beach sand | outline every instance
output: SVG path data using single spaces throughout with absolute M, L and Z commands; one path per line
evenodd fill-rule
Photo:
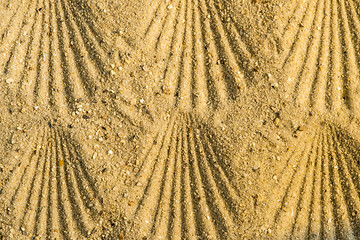
M 0 239 L 356 239 L 360 237 L 360 84 L 360 3 L 353 0 L 139 0 L 0 0 L 0 168 Z

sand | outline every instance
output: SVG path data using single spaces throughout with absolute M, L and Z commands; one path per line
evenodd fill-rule
M 360 3 L 353 0 L 272 0 L 138 0 L 26 0 L 20 1 L 0 0 L 0 239 L 356 239 L 360 237 L 360 118 L 360 65 Z

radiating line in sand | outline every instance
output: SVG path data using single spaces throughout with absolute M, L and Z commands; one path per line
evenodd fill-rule
M 352 0 L 307 0 L 305 1 L 290 1 L 283 6 L 284 11 L 279 14 L 283 19 L 282 31 L 279 36 L 280 45 L 282 49 L 279 58 L 279 68 L 284 69 L 284 85 L 286 97 L 297 105 L 306 110 L 314 109 L 320 113 L 341 114 L 348 114 L 359 117 L 360 113 L 359 85 L 360 35 L 360 2 Z
M 46 124 L 45 126 L 38 126 L 30 136 L 30 140 L 23 145 L 27 147 L 21 150 L 21 157 L 17 159 L 8 159 L 8 164 L 12 164 L 10 172 L 4 183 L 0 192 L 0 202 L 2 206 L 1 219 L 11 225 L 13 229 L 22 233 L 26 237 L 37 236 L 41 238 L 72 239 L 77 239 L 91 235 L 97 226 L 97 222 L 102 206 L 102 201 L 98 194 L 91 176 L 88 171 L 78 146 L 62 128 Z
M 40 106 L 48 107 L 62 113 L 75 110 L 75 104 L 79 99 L 90 102 L 95 101 L 95 93 L 100 84 L 100 79 L 106 75 L 106 65 L 108 58 L 106 51 L 106 42 L 101 34 L 89 7 L 79 1 L 57 0 L 27 0 L 12 2 L 2 9 L 3 15 L 0 25 L 0 69 L 1 87 L 4 95 L 8 96 L 10 104 L 17 102 L 33 107 Z
M 154 57 L 158 71 L 154 76 L 155 85 L 160 87 L 165 95 L 169 97 L 169 104 L 185 111 L 195 109 L 199 114 L 209 110 L 227 107 L 229 101 L 234 100 L 245 90 L 249 73 L 245 68 L 249 63 L 252 55 L 243 40 L 236 25 L 233 21 L 225 22 L 222 10 L 224 2 L 217 0 L 204 1 L 194 0 L 160 0 L 152 20 L 147 29 L 140 47 L 142 51 Z
M 335 124 L 323 122 L 303 134 L 281 159 L 282 163 L 276 164 L 280 167 L 276 177 L 276 186 L 273 193 L 275 197 L 271 203 L 273 207 L 270 222 L 270 226 L 274 239 L 357 239 L 360 234 L 360 164 L 360 143 L 344 130 Z
M 146 239 L 155 239 L 159 237 L 166 239 L 190 239 L 195 238 L 210 239 L 235 239 L 240 236 L 236 235 L 240 220 L 239 214 L 239 196 L 231 181 L 232 175 L 229 171 L 224 149 L 224 143 L 220 143 L 207 127 L 197 121 L 192 114 L 176 113 L 146 150 L 142 158 L 141 165 L 136 176 L 136 183 L 133 189 L 134 198 L 140 199 L 133 211 L 135 225 L 134 229 L 136 238 L 148 237 Z

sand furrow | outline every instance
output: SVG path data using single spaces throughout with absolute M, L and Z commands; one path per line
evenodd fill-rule
M 139 46 L 140 50 L 151 56 L 155 52 L 154 58 L 157 65 L 157 71 L 154 78 L 150 80 L 155 87 L 162 90 L 169 108 L 176 107 L 186 111 L 194 110 L 200 114 L 208 113 L 210 109 L 225 108 L 231 100 L 235 100 L 246 87 L 245 65 L 248 64 L 252 55 L 243 42 L 236 25 L 232 22 L 224 23 L 224 15 L 220 12 L 223 4 L 216 1 L 207 2 L 195 0 L 174 0 L 172 1 L 160 1 L 143 39 L 147 43 Z
M 70 11 L 73 16 L 75 21 L 80 29 L 80 33 L 84 39 L 84 42 L 88 53 L 92 60 L 96 63 L 100 70 L 100 72 L 104 70 L 108 55 L 109 48 L 108 43 L 109 40 L 106 39 L 105 34 L 101 31 L 101 27 L 96 24 L 97 17 L 90 6 L 82 1 L 77 0 L 75 1 L 66 1 Z
M 337 131 L 332 125 L 331 128 L 333 139 L 333 151 L 335 155 L 334 159 L 340 159 L 337 163 L 339 170 L 339 179 L 343 179 L 340 182 L 343 190 L 347 207 L 348 216 L 349 220 L 349 226 L 348 227 L 353 229 L 354 236 L 359 236 L 359 217 L 356 210 L 360 209 L 360 202 L 358 188 L 350 174 L 351 168 L 349 168 L 350 162 L 354 161 L 350 154 L 350 158 L 347 162 L 347 155 L 345 155 L 340 143 L 341 139 L 336 138 L 338 137 Z
M 88 236 L 92 233 L 96 226 L 96 222 L 102 206 L 102 201 L 98 194 L 83 162 L 82 155 L 73 151 L 79 147 L 62 128 L 48 124 L 36 126 L 41 130 L 38 135 L 30 134 L 34 136 L 33 140 L 26 145 L 25 153 L 22 159 L 4 184 L 0 195 L 2 203 L 8 211 L 3 213 L 4 218 L 10 219 L 14 228 L 23 236 L 54 237 L 61 239 L 71 239 Z
M 24 1 L 11 7 L 17 6 L 11 18 L 7 20 L 8 25 L 13 26 L 3 28 L 3 36 L 1 40 L 1 50 L 0 67 L 2 83 L 0 84 L 9 97 L 3 103 L 13 107 L 19 104 L 27 107 L 47 110 L 65 115 L 77 111 L 76 106 L 79 100 L 91 103 L 96 101 L 96 91 L 100 86 L 100 81 L 108 75 L 109 67 L 109 57 L 107 47 L 95 25 L 92 21 L 86 19 L 86 6 L 77 2 L 40 0 Z M 78 11 L 81 6 L 82 11 Z
M 7 233 L 9 238 L 98 239 L 355 239 L 360 235 L 359 109 L 360 44 L 360 2 L 356 0 L 296 0 L 292 1 L 194 0 L 141 0 L 137 1 L 57 0 L 35 0 L 7 1 L 0 2 L 0 108 L 6 111 L 0 115 L 0 239 Z M 84 159 L 88 153 L 93 159 Z
M 309 111 L 314 110 L 321 114 L 328 114 L 336 116 L 353 116 L 357 117 L 359 113 L 358 106 L 358 84 L 356 80 L 359 74 L 358 55 L 358 34 L 356 30 L 359 23 L 359 14 L 356 10 L 355 1 L 319 0 L 315 0 L 306 2 L 308 5 L 305 11 L 305 2 L 297 1 L 295 9 L 294 15 L 278 21 L 283 21 L 284 31 L 283 37 L 280 40 L 283 51 L 279 58 L 279 66 L 283 66 L 284 82 L 284 97 L 305 111 Z M 295 3 L 289 3 L 287 6 L 293 8 Z
M 214 138 L 196 118 L 190 114 L 184 113 L 175 113 L 168 126 L 157 136 L 155 141 L 145 155 L 142 161 L 140 170 L 135 181 L 134 197 L 139 199 L 134 214 L 135 228 L 135 236 L 152 238 L 163 237 L 174 239 L 201 237 L 215 239 L 225 238 L 230 239 L 236 236 L 238 207 L 239 196 L 221 166 L 224 156 L 220 157 L 217 152 L 218 144 Z
M 358 215 L 360 204 L 359 192 L 360 192 L 359 186 L 356 180 L 354 171 L 358 172 L 358 166 L 354 167 L 359 157 L 356 151 L 349 151 L 350 146 L 357 146 L 359 143 L 340 127 L 331 123 L 321 123 L 316 126 L 317 130 L 314 134 L 306 133 L 302 136 L 312 140 L 305 144 L 297 143 L 296 148 L 300 151 L 307 149 L 304 153 L 298 157 L 298 165 L 293 166 L 293 177 L 280 180 L 277 185 L 281 188 L 284 195 L 280 199 L 281 205 L 278 205 L 274 214 L 273 227 L 275 231 L 273 236 L 282 239 L 301 239 L 308 238 L 335 239 L 356 239 L 359 233 Z
M 18 2 L 11 4 L 10 3 L 2 5 L 2 10 L 1 14 L 3 21 L 2 21 L 0 26 L 1 36 L 1 44 L 7 36 L 12 24 L 13 24 L 14 20 L 15 19 L 17 15 L 19 10 L 21 10 L 20 6 L 21 7 L 25 3 L 23 0 L 22 2 Z

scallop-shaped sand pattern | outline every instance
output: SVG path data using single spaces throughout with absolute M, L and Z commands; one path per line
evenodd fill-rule
M 70 110 L 74 110 L 74 103 L 79 99 L 91 101 L 95 101 L 95 92 L 100 83 L 100 79 L 106 74 L 105 65 L 107 58 L 105 41 L 102 36 L 96 23 L 96 18 L 91 11 L 90 7 L 78 1 L 62 0 L 58 1 L 50 0 L 27 0 L 23 1 L 10 1 L 6 6 L 3 2 L 0 6 L 2 19 L 0 25 L 0 74 L 2 87 L 8 96 L 18 99 L 31 106 L 42 106 L 49 107 L 61 113 L 65 113 Z
M 171 118 L 166 126 L 157 136 L 144 155 L 140 169 L 136 177 L 137 184 L 134 188 L 134 192 L 138 197 L 139 201 L 134 212 L 135 230 L 138 238 L 145 237 L 149 239 L 156 239 L 160 237 L 166 239 L 190 239 L 195 238 L 210 239 L 236 239 L 236 230 L 239 225 L 239 197 L 230 180 L 232 176 L 229 172 L 227 158 L 221 151 L 224 147 L 204 124 L 198 123 L 194 117 L 190 114 L 177 113 Z
M 357 239 L 360 235 L 360 166 L 359 141 L 353 138 L 343 129 L 332 123 L 322 123 L 311 131 L 303 133 L 302 139 L 290 148 L 288 152 L 282 159 L 281 169 L 277 176 L 279 192 L 272 201 L 276 204 L 271 227 L 276 239 Z
M 360 2 L 352 0 L 308 0 L 304 1 L 287 1 L 285 11 L 278 15 L 282 18 L 278 23 L 282 31 L 279 35 L 280 50 L 279 68 L 284 69 L 284 84 L 286 97 L 305 110 L 313 109 L 321 113 L 337 114 L 342 113 L 359 116 L 360 112 L 359 87 L 360 68 L 359 64 L 360 54 L 359 48 L 360 44 Z
M 193 0 L 175 0 L 167 1 L 163 0 L 159 2 L 153 18 L 146 31 L 141 49 L 155 55 L 159 72 L 156 76 L 158 83 L 169 97 L 169 102 L 183 110 L 195 109 L 200 113 L 213 109 L 225 107 L 229 101 L 237 98 L 245 88 L 247 83 L 246 66 L 253 55 L 244 42 L 239 30 L 230 17 L 228 22 L 224 21 L 224 13 L 221 9 L 225 3 L 221 1 L 211 0 L 207 1 Z
M 13 163 L 12 168 L 1 190 L 0 199 L 2 207 L 1 219 L 26 236 L 37 236 L 41 238 L 72 239 L 77 239 L 91 235 L 96 228 L 99 215 L 102 205 L 102 201 L 98 194 L 93 181 L 88 171 L 78 146 L 65 131 L 58 127 L 49 127 L 46 123 L 46 127 L 39 127 L 24 149 L 21 156 L 18 160 L 9 159 L 8 163 Z

